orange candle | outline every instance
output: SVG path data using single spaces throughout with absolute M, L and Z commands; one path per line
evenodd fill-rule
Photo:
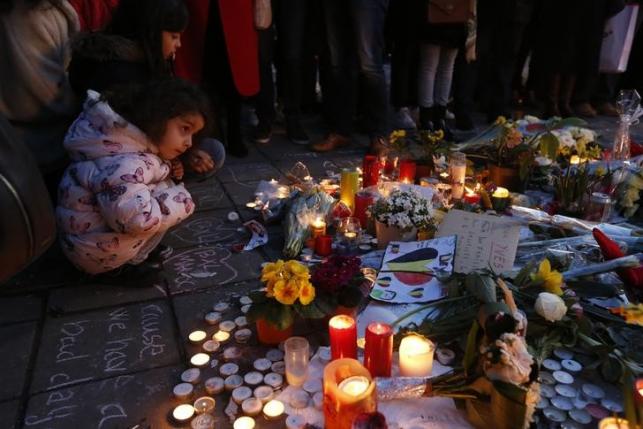
M 326 428 L 341 429 L 351 429 L 353 421 L 362 413 L 369 413 L 377 411 L 376 393 L 375 384 L 368 370 L 355 359 L 346 358 L 336 360 L 330 363 L 325 367 L 323 380 L 324 390 L 324 416 Z

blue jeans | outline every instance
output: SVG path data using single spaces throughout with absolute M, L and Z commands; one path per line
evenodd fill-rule
M 386 84 L 383 65 L 385 45 L 384 38 L 384 28 L 389 0 L 325 0 L 323 4 L 326 30 L 330 57 L 330 88 L 324 88 L 324 98 L 329 119 L 331 131 L 344 135 L 350 135 L 352 128 L 352 121 L 356 107 L 356 98 L 358 91 L 357 76 L 361 79 L 360 91 L 362 111 L 365 121 L 365 125 L 371 137 L 388 135 L 387 118 L 387 99 Z

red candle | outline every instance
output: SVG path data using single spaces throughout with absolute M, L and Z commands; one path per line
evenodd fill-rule
M 329 256 L 332 252 L 332 237 L 329 235 L 321 235 L 316 237 L 315 242 L 315 253 L 320 256 Z
M 390 325 L 377 322 L 373 322 L 368 325 L 365 336 L 366 341 L 364 355 L 364 365 L 369 371 L 372 377 L 376 377 L 380 376 L 387 377 L 391 376 L 393 345 L 393 331 Z
M 357 358 L 357 327 L 355 321 L 352 317 L 345 315 L 338 315 L 331 318 L 329 322 L 329 331 L 331 351 L 331 356 L 332 360 L 343 358 Z
M 394 171 L 396 164 L 397 158 L 394 158 L 390 156 L 387 156 L 384 165 L 384 174 L 389 175 Z
M 406 183 L 415 183 L 416 167 L 416 162 L 412 160 L 405 159 L 400 161 L 399 166 L 399 181 Z
M 643 405 L 643 378 L 640 378 L 636 379 L 635 384 L 634 393 L 637 405 L 638 404 Z
M 362 174 L 363 184 L 364 188 L 371 186 L 377 185 L 379 180 L 381 165 L 377 156 L 373 155 L 365 155 L 362 168 L 363 172 Z
M 360 222 L 362 228 L 367 228 L 368 221 L 368 217 L 366 212 L 368 207 L 374 202 L 374 196 L 367 192 L 358 192 L 355 196 L 355 210 L 353 216 L 357 218 Z
M 464 202 L 470 204 L 474 205 L 480 203 L 481 197 L 479 194 L 467 192 L 464 196 L 463 198 Z

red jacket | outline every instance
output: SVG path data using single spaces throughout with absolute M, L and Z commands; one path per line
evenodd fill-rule
M 204 46 L 209 14 L 209 8 L 211 4 L 218 5 L 223 26 L 225 40 L 231 69 L 235 85 L 239 93 L 244 96 L 250 96 L 256 94 L 259 90 L 258 40 L 254 22 L 253 0 L 184 0 L 190 14 L 190 20 L 187 28 L 182 35 L 182 46 L 177 52 L 175 63 L 175 71 L 178 76 L 196 83 L 200 83 L 202 79 L 203 57 L 208 54 Z
M 80 31 L 98 31 L 103 29 L 111 19 L 113 11 L 117 6 L 120 0 L 69 0 L 71 4 L 77 12 L 80 24 Z

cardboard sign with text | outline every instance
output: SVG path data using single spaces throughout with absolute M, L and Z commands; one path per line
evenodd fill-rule
M 466 273 L 483 269 L 490 269 L 497 274 L 512 270 L 520 234 L 521 224 L 509 218 L 483 214 L 479 214 L 457 210 L 450 210 L 439 225 L 436 237 L 456 235 L 457 239 L 454 269 L 457 273 Z

